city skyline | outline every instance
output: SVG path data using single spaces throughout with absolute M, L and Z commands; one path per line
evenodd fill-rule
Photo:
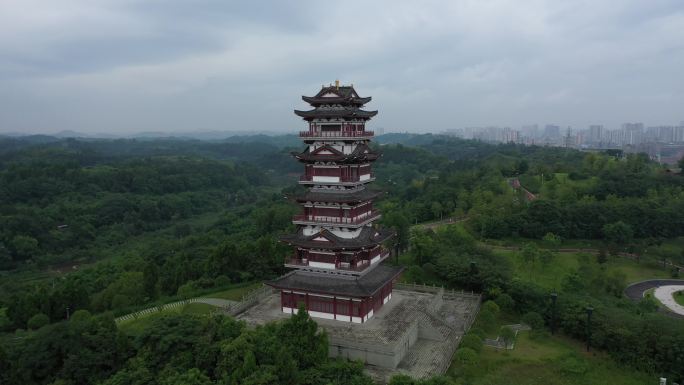
M 225 130 L 286 132 L 299 124 L 287 106 L 303 106 L 294 95 L 339 80 L 344 84 L 355 84 L 359 92 L 376 96 L 369 107 L 381 109 L 382 115 L 373 125 L 391 131 L 426 132 L 476 126 L 521 126 L 535 122 L 555 122 L 558 126 L 587 127 L 592 124 L 614 127 L 628 121 L 648 122 L 651 126 L 672 125 L 684 119 L 680 111 L 684 93 L 684 78 L 679 74 L 684 62 L 684 5 L 676 1 L 637 2 L 581 1 L 559 3 L 550 1 L 432 2 L 424 4 L 397 2 L 326 4 L 307 2 L 288 4 L 264 1 L 246 4 L 203 1 L 189 6 L 183 2 L 147 3 L 108 1 L 63 0 L 59 2 L 5 1 L 0 7 L 0 133 L 53 133 L 66 130 L 121 135 L 145 131 L 185 132 L 200 130 Z

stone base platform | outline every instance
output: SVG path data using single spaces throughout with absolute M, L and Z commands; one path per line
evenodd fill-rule
M 314 318 L 318 325 L 326 331 L 329 337 L 331 357 L 340 357 L 364 361 L 368 371 L 376 380 L 386 382 L 393 374 L 404 373 L 416 378 L 425 378 L 445 373 L 461 338 L 471 325 L 479 309 L 480 295 L 468 293 L 447 291 L 440 288 L 398 284 L 392 294 L 392 299 L 386 304 L 367 322 L 359 324 L 324 319 Z M 263 297 L 258 303 L 236 316 L 252 325 L 258 325 L 291 316 L 281 311 L 279 293 Z

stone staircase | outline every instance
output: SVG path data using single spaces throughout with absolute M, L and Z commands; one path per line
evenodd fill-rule
M 410 348 L 405 357 L 399 365 L 398 370 L 418 379 L 428 378 L 438 374 L 442 374 L 447 371 L 460 341 L 464 326 L 459 323 L 463 322 L 467 324 L 466 320 L 461 320 L 456 317 L 448 317 L 458 313 L 455 303 L 457 303 L 456 298 L 442 298 L 443 292 L 438 292 L 439 299 L 432 302 L 430 306 L 420 310 L 419 322 L 422 332 L 414 345 Z M 453 324 L 445 321 L 452 318 Z

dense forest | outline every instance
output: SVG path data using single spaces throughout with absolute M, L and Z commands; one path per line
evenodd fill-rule
M 112 317 L 144 307 L 282 274 L 282 261 L 291 251 L 276 240 L 280 234 L 291 230 L 290 217 L 299 210 L 290 198 L 299 190 L 294 183 L 300 167 L 287 153 L 300 147 L 295 137 L 244 137 L 214 142 L 172 139 L 154 140 L 83 140 L 42 137 L 0 139 L 0 370 L 9 383 L 40 384 L 209 384 L 257 384 L 280 383 L 314 384 L 371 383 L 359 364 L 326 359 L 326 339 L 304 313 L 283 323 L 252 330 L 229 318 L 186 315 L 160 317 L 133 336 L 118 329 Z M 684 178 L 637 154 L 587 153 L 569 149 L 513 145 L 495 145 L 431 135 L 386 135 L 377 142 L 383 157 L 374 167 L 384 197 L 378 204 L 383 211 L 383 224 L 397 229 L 398 262 L 409 266 L 404 279 L 480 292 L 514 316 L 537 314 L 547 326 L 551 321 L 547 287 L 516 277 L 510 260 L 484 246 L 488 242 L 525 244 L 522 254 L 544 267 L 555 258 L 537 247 L 534 242 L 558 243 L 578 239 L 595 241 L 610 254 L 625 252 L 652 254 L 681 264 L 684 260 L 681 250 L 663 247 L 666 240 L 684 236 Z M 665 317 L 648 304 L 635 304 L 621 297 L 625 278 L 589 261 L 563 277 L 558 304 L 558 327 L 565 335 L 582 340 L 585 336 L 584 308 L 590 303 L 597 308 L 593 336 L 596 346 L 609 353 L 619 362 L 646 372 L 684 377 L 684 330 L 680 322 Z M 448 218 L 464 220 L 461 224 L 427 231 L 413 225 Z M 460 383 L 462 379 L 435 378 L 430 384 Z M 397 376 L 393 384 L 421 383 Z M 522 188 L 512 188 L 515 179 Z

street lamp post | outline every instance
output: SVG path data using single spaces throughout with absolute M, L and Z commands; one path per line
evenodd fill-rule
M 558 294 L 556 292 L 552 292 L 551 295 L 552 304 L 551 325 L 551 335 L 555 334 L 556 322 L 556 306 Z
M 68 306 L 66 306 L 66 315 L 68 321 L 70 317 L 70 307 Z
M 591 318 L 594 308 L 590 306 L 589 305 L 586 309 L 587 315 L 587 342 L 586 349 L 588 353 L 590 351 L 591 339 Z

